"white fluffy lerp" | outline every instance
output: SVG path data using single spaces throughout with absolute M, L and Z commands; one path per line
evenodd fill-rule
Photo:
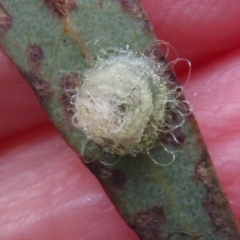
M 84 75 L 83 84 L 76 88 L 76 93 L 72 100 L 74 106 L 73 125 L 84 132 L 86 136 L 102 146 L 105 151 L 122 155 L 132 154 L 133 156 L 140 152 L 148 151 L 149 145 L 153 144 L 159 133 L 156 133 L 156 128 L 160 128 L 164 121 L 165 106 L 167 101 L 166 84 L 162 82 L 159 76 L 155 74 L 155 63 L 145 56 L 137 56 L 133 52 L 122 51 L 122 52 L 108 56 L 108 58 L 100 58 L 94 68 L 87 70 Z M 156 92 L 154 97 L 152 91 Z

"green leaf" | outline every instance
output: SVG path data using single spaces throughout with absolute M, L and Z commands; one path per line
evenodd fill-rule
M 43 107 L 48 113 L 53 123 L 68 143 L 79 155 L 83 155 L 87 166 L 99 180 L 120 213 L 126 221 L 137 233 L 141 239 L 148 240 L 167 239 L 171 240 L 178 239 L 231 240 L 240 239 L 239 231 L 225 195 L 222 191 L 205 145 L 202 139 L 196 122 L 192 114 L 186 117 L 185 124 L 171 132 L 173 134 L 164 133 L 159 136 L 158 142 L 151 151 L 151 158 L 146 152 L 139 154 L 135 157 L 128 155 L 124 156 L 103 152 L 100 146 L 89 140 L 84 133 L 73 126 L 72 117 L 71 90 L 82 81 L 82 77 L 86 69 L 94 68 L 96 62 L 103 51 L 111 52 L 127 49 L 135 53 L 152 55 L 159 64 L 168 65 L 162 52 L 155 43 L 156 40 L 149 23 L 137 0 L 42 0 L 2 0 L 0 6 L 0 22 L 1 44 L 36 93 Z M 165 76 L 169 82 L 177 82 L 175 74 L 170 71 L 166 71 Z M 176 160 L 167 165 L 171 160 L 173 154 Z

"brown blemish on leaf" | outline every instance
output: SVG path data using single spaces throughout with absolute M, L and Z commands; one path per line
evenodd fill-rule
M 45 4 L 56 14 L 60 17 L 62 18 L 66 17 L 65 18 L 69 17 L 70 13 L 76 8 L 77 4 L 76 5 L 76 0 L 44 0 Z
M 21 73 L 23 76 L 29 83 L 32 87 L 34 91 L 40 100 L 43 101 L 51 98 L 53 94 L 52 90 L 49 84 L 43 78 L 39 77 L 36 73 L 32 72 L 21 72 Z
M 60 83 L 61 89 L 62 89 L 62 93 L 60 99 L 61 102 L 64 107 L 64 109 L 67 113 L 72 114 L 73 114 L 73 111 L 71 107 L 72 107 L 70 101 L 72 97 L 74 94 L 74 90 L 77 85 L 80 86 L 82 83 L 82 79 L 80 75 L 78 73 L 74 72 L 72 73 L 67 75 L 63 77 Z
M 234 240 L 239 239 L 239 232 L 237 224 L 234 217 L 232 213 L 227 199 L 225 194 L 222 190 L 214 170 L 214 167 L 211 161 L 207 152 L 204 152 L 198 162 L 195 169 L 195 177 L 203 183 L 207 190 L 207 195 L 204 200 L 203 204 L 207 212 L 211 219 L 213 225 L 215 229 L 215 232 L 221 236 L 229 237 L 229 239 Z
M 170 66 L 165 54 L 161 47 L 161 43 L 159 42 L 154 42 L 153 44 L 144 49 L 144 54 L 157 62 L 163 67 L 159 68 L 159 71 L 156 71 L 156 75 L 157 73 L 162 79 L 163 80 L 167 82 L 167 84 L 171 84 L 172 81 L 175 84 L 179 85 L 175 74 L 171 66 Z M 163 72 L 163 68 L 165 65 L 165 69 Z M 170 88 L 171 88 L 171 86 L 167 86 Z
M 43 61 L 44 57 L 44 53 L 40 45 L 31 45 L 27 50 L 27 56 L 29 64 L 34 68 L 39 68 L 41 64 Z
M 185 141 L 186 137 L 184 133 L 183 133 L 181 128 L 176 128 L 178 129 L 175 129 L 172 133 L 175 137 L 178 143 L 182 145 L 186 144 L 185 143 Z
M 160 135 L 160 141 L 164 143 L 164 145 L 168 146 L 168 145 L 172 147 L 179 148 L 184 148 L 185 146 L 185 141 L 186 137 L 184 133 L 183 133 L 181 128 L 177 128 L 171 133 L 164 133 Z
M 145 32 L 149 32 L 153 30 L 153 28 L 152 23 L 148 20 L 146 16 L 145 17 L 144 21 L 143 19 L 142 21 L 142 25 L 143 29 Z
M 112 186 L 120 190 L 123 189 L 127 182 L 127 180 L 126 176 L 122 170 L 116 170 L 118 169 L 112 170 L 106 168 L 103 164 L 98 161 L 95 161 L 87 165 L 94 175 L 100 180 L 104 187 L 105 186 Z
M 78 73 L 74 72 L 71 73 L 63 77 L 61 81 L 61 86 L 63 90 L 73 89 L 78 85 L 79 87 L 83 83 L 82 78 Z
M 139 0 L 118 0 L 120 3 L 122 7 L 129 15 L 134 17 L 140 21 L 141 21 L 142 28 L 145 32 L 149 32 L 152 31 L 153 28 L 151 22 L 147 19 L 146 15 L 143 10 L 140 4 Z
M 154 42 L 153 44 L 144 49 L 144 54 L 159 63 L 162 67 L 155 73 L 161 76 L 162 80 L 165 80 L 169 86 L 167 87 L 171 88 L 171 82 L 175 84 L 179 85 L 176 75 L 173 68 L 172 67 L 169 63 L 166 57 L 166 55 L 161 46 L 161 42 Z M 165 71 L 162 70 L 164 66 L 165 64 Z
M 10 28 L 12 24 L 12 17 L 10 15 L 3 6 L 1 2 L 0 4 L 0 31 L 3 32 L 7 31 Z
M 126 176 L 122 170 L 113 170 L 112 173 L 112 181 L 111 181 L 113 186 L 119 189 L 122 189 L 125 185 L 127 182 Z
M 165 60 L 165 55 L 163 51 L 160 46 L 160 43 L 156 42 L 157 43 L 154 43 L 148 47 L 144 50 L 144 54 L 152 59 L 153 59 L 158 62 L 161 62 Z
M 136 231 L 139 236 L 141 240 L 162 240 L 160 231 L 161 225 L 163 225 L 166 221 L 166 217 L 162 206 L 155 206 L 145 211 L 139 212 L 135 215 L 133 222 L 132 228 Z
M 103 2 L 99 2 L 99 8 L 102 9 L 103 9 Z

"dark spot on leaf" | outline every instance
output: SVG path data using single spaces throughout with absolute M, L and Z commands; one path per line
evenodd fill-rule
M 178 81 L 173 69 L 172 68 L 167 59 L 165 53 L 162 48 L 161 45 L 162 44 L 158 42 L 154 42 L 154 43 L 146 48 L 145 47 L 144 54 L 154 60 L 160 64 L 161 64 L 161 68 L 158 68 L 155 73 L 160 76 L 163 81 L 166 81 L 167 84 L 169 84 L 172 82 L 175 84 L 179 85 Z
M 77 5 L 76 0 L 44 0 L 44 1 L 48 8 L 49 8 L 56 14 L 60 17 L 69 17 L 70 13 L 75 9 Z
M 173 135 L 174 135 L 176 139 L 179 144 L 184 145 L 185 143 L 186 136 L 185 135 L 182 131 L 181 128 L 178 128 L 173 131 Z
M 87 165 L 93 174 L 100 180 L 104 187 L 105 186 L 112 186 L 120 190 L 123 189 L 123 188 L 127 182 L 127 179 L 125 173 L 121 170 L 116 169 L 114 170 L 109 169 L 100 162 L 99 161 L 95 161 Z
M 151 46 L 147 47 L 144 51 L 144 54 L 152 59 L 156 60 L 154 61 L 160 62 L 164 60 L 165 58 L 165 54 L 161 48 L 160 45 L 161 44 L 157 42 L 155 44 L 154 42 Z
M 112 181 L 111 181 L 113 186 L 119 189 L 123 188 L 127 181 L 126 176 L 122 170 L 113 170 L 112 173 Z
M 78 73 L 74 72 L 72 73 L 67 75 L 63 77 L 60 83 L 61 89 L 62 89 L 62 93 L 60 99 L 61 102 L 64 107 L 65 111 L 70 114 L 73 114 L 73 111 L 72 106 L 70 102 L 72 97 L 75 93 L 74 88 L 78 85 L 79 87 L 82 83 L 82 79 L 80 75 Z
M 175 84 L 179 85 L 179 83 L 178 81 L 175 73 L 174 70 L 166 57 L 166 55 L 162 47 L 160 42 L 155 42 L 149 46 L 144 50 L 144 54 L 157 62 L 161 64 L 161 68 L 155 73 L 162 77 L 161 78 L 162 80 L 167 82 L 167 84 L 171 84 L 171 82 Z M 163 71 L 164 67 L 166 69 Z
M 135 17 L 139 19 L 143 18 L 144 14 L 140 4 L 139 0 L 119 0 L 121 4 L 121 5 L 126 12 L 130 15 Z
M 145 32 L 149 32 L 153 30 L 153 27 L 151 22 L 145 17 L 145 18 L 142 22 L 142 26 L 145 31 Z
M 23 76 L 29 83 L 32 87 L 38 97 L 41 101 L 46 100 L 50 98 L 51 98 L 53 93 L 51 88 L 48 82 L 47 82 L 35 73 L 33 72 L 21 72 L 21 73 Z
M 0 4 L 0 32 L 4 32 L 8 30 L 11 27 L 12 23 L 12 17 L 10 15 L 3 6 L 1 2 Z
M 185 147 L 185 141 L 186 137 L 184 133 L 183 133 L 181 128 L 178 128 L 176 129 L 170 133 L 162 133 L 160 136 L 160 141 L 164 143 L 164 145 L 176 148 L 178 149 L 181 148 L 181 149 Z
M 102 9 L 103 9 L 103 2 L 100 1 L 99 4 L 99 8 Z
M 150 32 L 153 28 L 151 22 L 147 19 L 146 15 L 143 10 L 140 4 L 140 1 L 138 0 L 118 0 L 120 3 L 122 7 L 129 15 L 134 17 L 140 21 L 142 26 L 143 31 L 146 32 Z
M 142 240 L 161 240 L 161 234 L 160 229 L 162 224 L 163 225 L 166 221 L 166 217 L 162 206 L 155 206 L 145 211 L 139 212 L 136 214 L 134 218 L 132 227 L 137 233 Z
M 237 240 L 239 235 L 237 224 L 234 217 L 232 213 L 227 199 L 225 194 L 222 189 L 215 173 L 214 168 L 208 153 L 204 152 L 198 162 L 195 169 L 195 177 L 203 183 L 207 191 L 207 195 L 203 202 L 203 205 L 211 219 L 213 225 L 215 229 L 215 232 L 221 236 L 229 237 L 229 239 Z
M 37 45 L 34 45 L 30 46 L 27 50 L 27 54 L 28 60 L 31 66 L 35 68 L 38 68 L 41 64 L 44 58 L 44 53 L 41 47 L 42 46 Z
M 75 72 L 73 72 L 63 77 L 61 81 L 61 88 L 64 90 L 70 89 L 74 89 L 78 84 L 79 87 L 82 83 L 82 79 L 81 76 L 77 73 Z

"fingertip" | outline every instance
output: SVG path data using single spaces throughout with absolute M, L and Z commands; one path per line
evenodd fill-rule
M 218 1 L 213 0 L 209 1 L 191 1 L 187 0 L 183 1 L 169 0 L 170 1 L 158 0 L 141 0 L 142 4 L 149 17 L 152 22 L 158 38 L 171 43 L 176 49 L 180 57 L 183 57 L 188 59 L 195 65 L 216 57 L 228 51 L 240 47 L 240 17 L 239 13 L 240 9 L 240 2 L 236 0 L 229 2 L 228 0 Z
M 73 239 L 86 239 L 90 240 L 94 239 L 103 240 L 107 239 L 120 240 L 124 239 L 129 240 L 137 239 L 135 233 L 125 224 L 108 198 L 99 183 L 62 139 L 56 131 L 51 125 L 46 125 L 32 131 L 10 141 L 5 143 L 0 151 L 0 169 L 1 173 L 0 178 L 0 221 L 2 237 L 7 240 L 24 239 L 49 240 L 56 239 L 60 240 Z
M 6 55 L 2 49 L 0 49 L 0 83 L 1 81 L 0 94 L 1 98 L 0 105 L 1 118 L 0 119 L 0 140 L 5 140 L 10 137 L 23 132 L 39 124 L 45 123 L 49 121 L 45 113 L 41 107 L 35 95 L 30 87 L 26 81 L 19 73 L 17 69 Z

